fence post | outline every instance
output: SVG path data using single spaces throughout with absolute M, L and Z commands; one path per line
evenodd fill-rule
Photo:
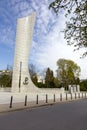
M 75 100 L 77 97 L 76 96 L 76 92 L 75 95 Z
M 83 97 L 83 91 L 82 93 L 82 99 Z
M 85 93 L 85 99 L 86 97 L 86 91 Z
M 24 106 L 27 106 L 27 94 L 25 97 L 25 102 Z
M 55 101 L 55 93 L 54 95 L 54 103 Z
M 46 103 L 48 103 L 48 95 L 46 93 Z
M 36 104 L 38 104 L 38 94 L 36 97 Z
M 13 96 L 11 96 L 10 104 L 9 108 L 12 108 Z
M 71 94 L 71 101 L 72 99 L 72 92 Z
M 68 100 L 67 93 L 66 94 L 66 100 Z
M 60 101 L 62 101 L 62 92 L 60 95 Z

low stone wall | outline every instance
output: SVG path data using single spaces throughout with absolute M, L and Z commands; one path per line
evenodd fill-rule
M 41 93 L 53 93 L 51 94 L 55 93 L 53 94 L 58 93 L 64 93 L 65 92 L 64 88 L 41 88 L 40 91 L 41 89 Z
M 4 88 L 0 87 L 0 92 L 11 92 L 11 87 Z
M 48 93 L 52 94 L 55 93 L 53 94 L 58 93 L 60 93 L 58 94 L 63 93 L 65 92 L 64 88 L 40 88 L 38 92 L 39 93 L 45 93 L 50 94 Z M 11 92 L 12 91 L 11 87 L 7 87 L 7 88 L 0 87 L 0 92 Z M 35 91 L 36 92 L 32 91 L 29 91 L 27 93 L 33 92 L 34 93 L 38 93 Z M 22 93 L 23 93 L 23 92 L 22 91 Z

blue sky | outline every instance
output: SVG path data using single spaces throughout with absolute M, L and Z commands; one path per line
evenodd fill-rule
M 29 63 L 33 63 L 37 68 L 38 69 L 43 70 L 48 67 L 55 71 L 57 69 L 56 62 L 59 58 L 63 58 L 70 59 L 77 63 L 81 68 L 81 78 L 87 78 L 86 68 L 87 64 L 86 59 L 87 61 L 87 58 L 83 59 L 80 59 L 81 53 L 85 50 L 82 50 L 74 52 L 73 51 L 74 48 L 72 46 L 68 46 L 67 47 L 66 42 L 64 39 L 63 33 L 59 32 L 62 31 L 64 29 L 65 25 L 65 18 L 63 14 L 62 16 L 62 12 L 60 15 L 56 16 L 53 11 L 48 9 L 49 4 L 53 1 L 51 0 L 6 0 L 0 0 L 0 70 L 2 69 L 6 69 L 7 64 L 12 65 L 13 65 L 14 55 L 15 40 L 16 34 L 16 23 L 18 18 L 30 15 L 32 13 L 35 11 L 36 13 L 36 18 L 33 36 L 32 41 L 32 45 L 30 53 L 29 62 Z

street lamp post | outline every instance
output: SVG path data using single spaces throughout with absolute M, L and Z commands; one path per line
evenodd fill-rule
M 21 74 L 22 66 L 22 62 L 20 62 L 20 69 L 19 80 L 19 91 L 20 93 L 21 81 Z

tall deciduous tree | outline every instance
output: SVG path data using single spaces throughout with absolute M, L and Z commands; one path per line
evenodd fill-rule
M 31 79 L 36 86 L 37 84 L 37 71 L 34 65 L 32 64 L 30 64 L 29 67 L 29 71 Z
M 12 77 L 13 76 L 9 75 L 3 74 L 5 75 L 1 75 L 0 78 L 0 86 L 7 87 L 11 87 Z
M 83 91 L 87 91 L 87 79 L 80 82 L 80 90 Z
M 45 80 L 45 83 L 48 88 L 54 87 L 54 80 L 53 71 L 49 68 L 47 68 Z
M 78 65 L 71 60 L 61 59 L 60 58 L 57 62 L 58 69 L 57 73 L 58 71 L 58 78 L 62 84 L 64 88 L 64 85 L 66 87 L 70 84 L 76 83 L 77 80 L 80 74 L 81 69 L 80 68 Z
M 54 84 L 56 88 L 61 87 L 59 85 L 59 81 L 57 77 L 54 77 Z
M 84 47 L 87 48 L 87 0 L 56 0 L 50 4 L 49 8 L 52 8 L 53 9 L 55 13 L 59 13 L 59 12 L 61 9 L 65 11 L 65 16 L 67 17 L 69 14 L 69 20 L 67 20 L 66 25 L 66 27 L 64 31 L 65 33 L 65 37 L 69 45 L 73 45 L 72 44 L 77 48 L 74 49 L 79 49 Z M 86 56 L 87 55 L 87 51 L 86 50 L 83 54 L 83 56 Z

